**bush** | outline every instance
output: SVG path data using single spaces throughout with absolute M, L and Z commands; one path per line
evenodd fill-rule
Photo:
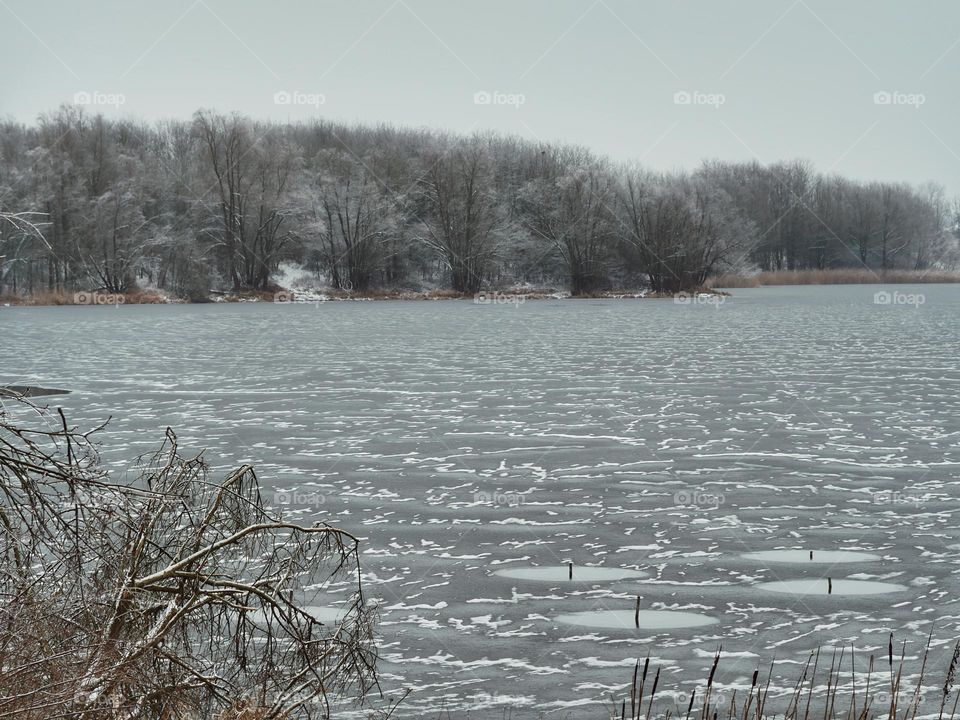
M 243 465 L 221 480 L 212 480 L 202 457 L 184 457 L 171 430 L 158 452 L 140 462 L 138 481 L 126 486 L 112 483 L 89 436 L 69 428 L 64 417 L 41 412 L 41 426 L 27 429 L 14 424 L 11 413 L 37 409 L 20 398 L 0 418 L 0 716 L 22 720 L 61 717 L 110 720 L 228 718 L 235 720 L 288 720 L 325 715 L 331 700 L 360 697 L 376 684 L 371 612 L 363 601 L 357 540 L 346 531 L 321 523 L 302 526 L 272 512 L 263 502 L 254 469 Z M 328 582 L 353 585 L 355 596 L 345 618 L 332 626 L 323 623 L 307 610 Z

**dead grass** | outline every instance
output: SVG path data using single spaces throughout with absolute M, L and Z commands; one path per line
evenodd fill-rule
M 717 651 L 707 678 L 693 689 L 680 692 L 662 682 L 660 668 L 651 668 L 649 654 L 644 661 L 637 661 L 624 695 L 613 700 L 610 720 L 754 720 L 869 720 L 917 720 L 918 716 L 938 716 L 938 720 L 954 720 L 959 695 L 953 691 L 960 652 L 960 640 L 954 645 L 952 657 L 945 668 L 932 668 L 930 664 L 932 630 L 922 654 L 921 666 L 915 683 L 907 684 L 904 665 L 907 651 L 905 642 L 896 647 L 891 633 L 885 651 L 877 656 L 870 654 L 867 660 L 851 646 L 818 647 L 808 658 L 789 695 L 780 699 L 780 711 L 767 704 L 775 669 L 772 663 L 768 669 L 755 668 L 749 688 L 725 686 L 718 671 L 723 648 Z
M 3 301 L 12 305 L 47 305 L 51 306 L 68 305 L 74 304 L 74 293 L 69 293 L 61 291 L 42 291 L 28 296 L 12 295 L 7 295 L 3 297 Z
M 708 285 L 725 288 L 745 288 L 765 286 L 800 285 L 857 284 L 877 284 L 882 283 L 895 284 L 946 283 L 960 283 L 960 273 L 945 271 L 890 270 L 884 272 L 876 272 L 865 269 L 831 269 L 829 270 L 812 270 L 763 272 L 753 275 L 724 274 L 709 279 Z
M 5 304 L 27 306 L 57 306 L 103 304 L 164 304 L 170 302 L 167 298 L 154 291 L 137 290 L 132 292 L 119 294 L 97 293 L 111 302 L 98 303 L 88 301 L 95 293 L 91 293 L 60 291 L 44 291 L 25 296 L 7 294 L 0 297 L 0 304 Z
M 124 304 L 165 304 L 169 301 L 164 297 L 152 291 L 137 291 L 130 293 L 124 293 Z
M 759 276 L 754 275 L 722 274 L 708 279 L 707 284 L 713 287 L 733 289 L 742 288 L 752 288 L 760 286 Z
M 241 290 L 239 291 L 232 291 L 225 293 L 220 296 L 224 302 L 274 302 L 279 294 L 285 292 L 281 290 L 276 291 L 268 290 Z

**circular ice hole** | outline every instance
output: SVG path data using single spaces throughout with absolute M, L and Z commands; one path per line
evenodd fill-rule
M 812 579 L 799 579 L 759 583 L 757 587 L 767 591 L 797 595 L 878 595 L 899 592 L 907 589 L 906 586 L 887 582 L 840 579 L 816 578 Z
M 497 569 L 493 574 L 499 576 L 514 579 L 544 582 L 570 582 L 570 567 L 566 564 L 556 566 L 520 567 Z M 572 581 L 590 582 L 611 581 L 642 578 L 646 577 L 645 573 L 633 570 L 609 567 L 585 566 L 573 566 Z
M 881 561 L 881 556 L 875 554 L 857 551 L 835 550 L 769 550 L 765 551 L 745 553 L 742 557 L 746 559 L 770 562 L 797 563 L 815 563 L 831 564 L 869 562 Z
M 715 624 L 719 621 L 713 617 L 691 612 L 651 610 L 641 610 L 637 619 L 633 610 L 604 610 L 578 612 L 558 615 L 555 620 L 564 624 L 603 629 L 632 630 L 661 630 L 700 627 Z

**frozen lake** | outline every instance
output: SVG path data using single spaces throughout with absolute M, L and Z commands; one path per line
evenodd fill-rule
M 81 428 L 115 416 L 101 439 L 117 468 L 159 444 L 166 425 L 178 431 L 183 448 L 202 449 L 217 467 L 253 462 L 271 498 L 307 519 L 327 519 L 362 536 L 369 594 L 380 600 L 383 686 L 414 689 L 399 716 L 418 717 L 425 708 L 481 708 L 475 717 L 538 717 L 605 717 L 610 697 L 629 683 L 635 658 L 650 653 L 666 689 L 682 691 L 702 685 L 719 643 L 726 657 L 717 676 L 721 692 L 748 686 L 755 664 L 778 658 L 774 694 L 791 686 L 812 647 L 855 641 L 860 658 L 885 656 L 888 632 L 909 641 L 911 674 L 920 668 L 917 655 L 934 622 L 931 688 L 939 685 L 960 628 L 960 501 L 960 286 L 897 287 L 898 292 L 924 294 L 923 305 L 874 304 L 875 286 L 790 287 L 740 290 L 720 305 L 643 301 L 529 301 L 518 306 L 453 301 L 109 307 L 0 308 L 0 384 L 43 384 L 74 392 L 37 400 L 61 405 Z M 716 619 L 663 628 L 664 610 Z M 636 596 L 651 621 L 631 626 Z M 592 572 L 588 565 L 635 572 Z

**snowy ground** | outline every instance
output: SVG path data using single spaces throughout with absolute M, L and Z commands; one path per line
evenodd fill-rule
M 648 654 L 663 668 L 662 687 L 683 693 L 702 683 L 719 643 L 727 657 L 717 678 L 723 692 L 747 685 L 756 663 L 778 658 L 775 688 L 786 689 L 817 643 L 855 642 L 860 657 L 885 656 L 888 632 L 909 641 L 910 671 L 934 621 L 934 671 L 946 667 L 959 626 L 960 529 L 956 521 L 960 453 L 959 286 L 900 288 L 926 296 L 923 305 L 875 304 L 873 286 L 743 289 L 721 303 L 584 301 L 478 305 L 471 302 L 274 304 L 0 309 L 0 383 L 70 387 L 75 393 L 54 398 L 82 426 L 115 416 L 103 439 L 117 465 L 157 445 L 166 425 L 176 428 L 185 447 L 208 447 L 217 466 L 252 461 L 277 501 L 305 517 L 332 520 L 362 535 L 369 592 L 380 601 L 384 687 L 414 689 L 400 717 L 419 717 L 423 710 L 481 708 L 473 717 L 500 717 L 500 708 L 512 708 L 513 717 L 605 717 L 605 700 L 629 682 L 635 657 Z M 638 593 L 646 610 L 697 612 L 717 623 L 674 630 L 578 627 L 556 617 L 595 610 L 632 613 Z M 647 576 L 606 581 L 524 580 L 495 570 L 565 563 L 640 570 Z M 743 555 L 777 549 L 872 552 L 863 562 L 775 562 Z M 832 577 L 840 591 L 832 595 L 768 591 L 760 583 Z M 848 579 L 901 586 L 886 595 L 847 595 Z

